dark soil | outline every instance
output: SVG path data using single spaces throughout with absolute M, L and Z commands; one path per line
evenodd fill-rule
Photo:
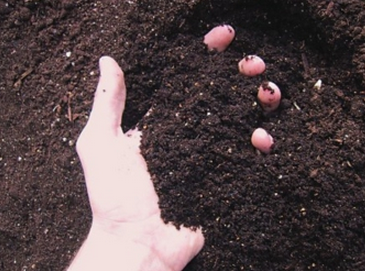
M 248 0 L 100 1 L 72 0 L 44 1 L 31 0 L 23 1 L 0 1 L 0 109 L 0 270 L 61 270 L 66 267 L 84 240 L 90 225 L 90 213 L 81 167 L 73 145 L 87 120 L 98 76 L 97 59 L 103 55 L 111 55 L 119 62 L 126 74 L 128 93 L 127 107 L 123 118 L 125 130 L 138 124 L 144 132 L 142 147 L 159 196 L 164 220 L 189 226 L 202 226 L 206 237 L 205 248 L 184 270 L 329 270 L 365 270 L 365 122 L 365 3 L 360 0 Z M 224 53 L 208 53 L 202 42 L 203 35 L 213 27 L 222 23 L 229 23 L 236 29 L 237 37 Z M 257 87 L 264 80 L 273 81 L 282 89 L 283 100 L 278 111 L 270 115 L 264 114 L 256 100 Z M 247 78 L 238 73 L 237 62 L 246 54 L 257 54 L 265 60 L 268 69 L 263 76 Z M 251 145 L 249 136 L 257 126 L 267 129 L 275 139 L 274 149 L 270 155 L 259 154 Z M 313 87 L 320 78 L 323 82 L 321 90 Z M 152 106 L 152 113 L 147 117 L 143 117 Z

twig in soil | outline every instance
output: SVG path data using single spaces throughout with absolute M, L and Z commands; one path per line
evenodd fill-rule
M 295 101 L 294 100 L 293 104 L 295 108 L 299 111 L 301 111 L 301 109 Z
M 334 3 L 332 0 L 328 5 L 325 12 L 326 15 L 330 15 L 331 14 L 334 7 Z
M 29 69 L 25 71 L 13 85 L 15 88 L 19 88 L 21 85 L 23 79 L 24 79 L 33 72 L 33 68 L 29 68 Z
M 70 92 L 66 93 L 68 94 L 67 104 L 68 108 L 68 119 L 71 123 L 73 121 L 73 117 L 71 105 L 71 100 L 73 96 L 74 95 Z
M 302 60 L 302 62 L 304 70 L 306 76 L 310 76 L 311 75 L 308 61 L 306 56 L 305 53 L 303 53 L 301 54 Z

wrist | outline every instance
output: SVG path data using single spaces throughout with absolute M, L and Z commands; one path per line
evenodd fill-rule
M 140 240 L 141 235 L 138 230 L 133 230 L 128 227 L 121 235 L 121 232 L 106 231 L 104 227 L 93 223 L 87 238 L 77 254 L 68 271 L 89 270 L 102 270 L 115 271 L 119 270 L 140 271 L 171 270 L 159 259 L 158 255 L 154 255 L 153 249 Z

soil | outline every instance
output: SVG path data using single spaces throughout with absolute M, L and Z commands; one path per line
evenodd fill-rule
M 158 193 L 164 220 L 193 227 L 202 226 L 207 241 L 200 254 L 186 267 L 184 271 L 207 270 L 365 270 L 365 147 L 365 75 L 365 3 L 360 0 L 225 0 L 175 0 L 133 1 L 9 0 L 0 2 L 0 104 L 1 108 L 0 141 L 0 270 L 61 270 L 66 267 L 84 240 L 90 225 L 90 212 L 81 167 L 73 145 L 87 120 L 98 78 L 97 59 L 103 55 L 112 55 L 125 71 L 128 92 L 126 112 L 123 117 L 124 131 L 136 125 L 143 129 L 142 152 L 146 159 Z M 237 35 L 230 47 L 223 53 L 208 52 L 201 39 L 213 26 L 228 22 L 235 28 Z M 279 110 L 266 115 L 256 101 L 257 87 L 266 80 L 275 82 L 281 89 L 283 98 Z M 242 56 L 256 53 L 266 61 L 267 69 L 263 75 L 249 79 L 239 74 L 237 65 Z M 263 127 L 274 137 L 275 145 L 270 155 L 261 154 L 251 146 L 250 135 L 256 127 Z M 320 89 L 313 87 L 318 80 L 323 81 Z M 144 116 L 151 107 L 151 114 Z

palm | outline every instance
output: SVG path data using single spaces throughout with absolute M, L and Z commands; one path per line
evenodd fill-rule
M 180 270 L 196 255 L 203 245 L 204 239 L 200 230 L 194 232 L 186 228 L 179 230 L 169 224 L 165 224 L 160 217 L 160 210 L 158 206 L 158 198 L 153 186 L 145 161 L 140 152 L 140 141 L 141 133 L 135 129 L 125 134 L 121 130 L 121 120 L 125 102 L 126 92 L 123 73 L 116 62 L 112 58 L 104 57 L 100 62 L 102 76 L 97 89 L 92 112 L 88 122 L 77 142 L 77 150 L 84 170 L 88 193 L 93 215 L 93 224 L 98 224 L 103 230 L 117 236 L 128 236 L 128 240 L 136 246 L 140 249 L 148 248 L 154 256 L 154 263 L 150 270 Z
M 159 214 L 158 201 L 153 185 L 144 160 L 139 151 L 139 142 L 140 132 L 136 131 L 132 131 L 125 136 L 119 127 L 116 133 L 105 134 L 105 131 L 95 130 L 91 127 L 86 127 L 79 139 L 78 144 L 78 152 L 84 169 L 90 202 L 93 213 L 94 220 L 107 218 L 110 220 L 121 222 L 133 222 L 145 219 L 152 215 Z

